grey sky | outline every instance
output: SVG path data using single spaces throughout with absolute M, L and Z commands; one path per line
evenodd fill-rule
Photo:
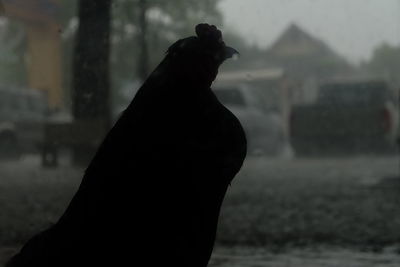
M 384 42 L 395 45 L 400 45 L 400 0 L 222 0 L 220 6 L 223 12 L 225 21 L 224 29 L 231 29 L 246 37 L 252 43 L 257 44 L 261 47 L 268 47 L 290 23 L 294 22 L 313 35 L 323 40 L 339 53 L 353 62 L 359 62 L 370 57 L 374 47 Z

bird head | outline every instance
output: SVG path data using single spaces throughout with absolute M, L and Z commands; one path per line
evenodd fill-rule
M 195 29 L 196 35 L 198 36 L 193 36 L 179 40 L 169 47 L 166 56 L 170 58 L 173 65 L 173 69 L 179 71 L 179 75 L 185 80 L 189 80 L 201 86 L 210 86 L 217 76 L 219 66 L 227 59 L 232 57 L 239 52 L 233 48 L 226 45 L 223 40 L 221 31 L 217 29 L 217 26 L 206 24 L 198 24 Z

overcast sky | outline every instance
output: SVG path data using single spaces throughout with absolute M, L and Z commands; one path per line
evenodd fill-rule
M 395 45 L 400 45 L 400 0 L 222 0 L 220 6 L 224 16 L 224 29 L 229 28 L 246 37 L 250 43 L 255 43 L 262 47 L 266 47 L 274 41 L 291 22 L 295 22 L 302 28 L 313 35 L 323 40 L 339 53 L 347 58 L 352 62 L 359 62 L 370 57 L 374 47 L 384 42 Z

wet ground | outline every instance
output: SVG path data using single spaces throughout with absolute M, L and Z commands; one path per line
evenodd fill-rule
M 294 250 L 289 252 L 278 254 L 273 254 L 262 249 L 239 248 L 233 249 L 222 248 L 216 249 L 209 266 L 212 267 L 379 267 L 396 267 L 400 266 L 400 255 L 393 251 L 388 250 L 382 253 L 370 253 L 347 250 L 329 249 L 328 248 L 317 250 Z
M 277 160 L 261 158 L 247 158 L 242 172 L 232 186 L 236 187 L 244 186 L 251 181 L 250 172 L 253 177 L 262 174 L 281 179 L 301 179 L 305 177 L 320 177 L 320 179 L 349 179 L 364 186 L 383 186 L 394 187 L 399 185 L 400 164 L 399 155 L 383 156 L 362 155 L 354 157 L 334 158 L 298 158 L 282 160 Z M 217 246 L 210 263 L 211 267 L 234 267 L 289 266 L 298 267 L 302 266 L 309 267 L 325 266 L 330 267 L 336 266 L 345 267 L 400 266 L 400 257 L 399 248 L 388 248 L 379 253 L 365 252 L 354 250 L 335 248 L 305 249 L 295 249 L 276 254 L 262 248 L 237 247 L 231 248 Z M 78 186 L 83 169 L 71 168 L 68 158 L 63 158 L 58 169 L 43 169 L 40 164 L 40 159 L 36 156 L 27 156 L 18 161 L 10 161 L 0 162 L 0 186 L 6 186 L 11 183 L 18 184 L 41 182 L 56 183 L 68 181 Z M 2 247 L 0 251 L 0 266 L 3 266 L 4 260 L 14 253 L 15 247 Z
M 274 254 L 268 251 L 262 249 L 246 248 L 221 248 L 216 248 L 210 261 L 209 267 L 396 267 L 400 266 L 400 255 L 394 251 L 388 250 L 382 253 L 370 253 L 348 250 L 328 249 L 328 248 L 316 250 L 295 250 L 284 253 Z M 5 247 L 7 248 L 0 248 L 0 267 L 3 267 L 7 259 L 16 252 L 15 248 Z
M 351 179 L 365 185 L 371 185 L 400 177 L 400 154 L 379 156 L 373 155 L 362 155 L 347 157 L 336 157 L 332 158 L 328 157 L 299 158 L 285 159 L 278 159 L 258 157 L 249 157 L 247 158 L 241 171 L 242 176 L 259 176 L 259 174 L 267 174 L 268 178 L 291 179 L 301 179 L 305 177 L 316 177 L 327 180 L 336 179 Z M 35 155 L 29 155 L 21 158 L 20 160 L 0 161 L 0 184 L 12 181 L 17 183 L 37 178 L 42 179 L 48 178 L 55 180 L 59 177 L 68 177 L 79 182 L 84 169 L 81 168 L 72 168 L 68 157 L 62 157 L 58 168 L 43 168 L 41 165 L 40 157 Z M 239 175 L 235 180 L 240 184 L 246 178 Z

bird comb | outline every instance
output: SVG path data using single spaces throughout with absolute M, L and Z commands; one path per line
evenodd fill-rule
M 202 41 L 210 45 L 223 45 L 224 43 L 222 37 L 222 33 L 220 30 L 219 31 L 215 25 L 211 25 L 204 23 L 200 24 L 199 24 L 195 27 L 195 31 L 198 38 Z

